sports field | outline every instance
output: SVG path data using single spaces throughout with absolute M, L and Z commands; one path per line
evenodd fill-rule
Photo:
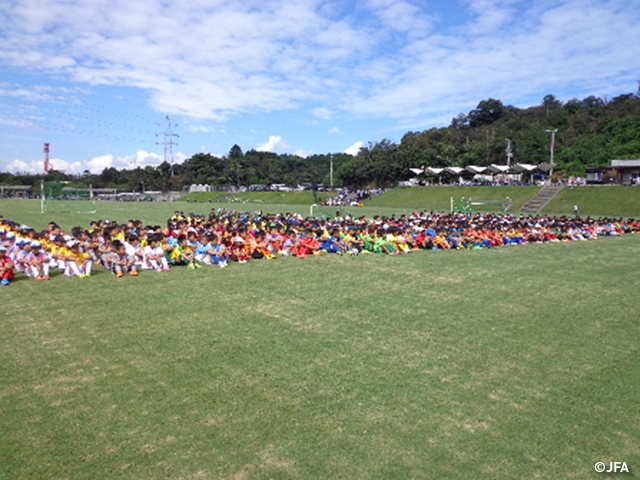
M 630 235 L 587 242 L 513 246 L 489 250 L 420 252 L 398 256 L 283 258 L 221 268 L 181 269 L 118 279 L 98 268 L 90 279 L 54 277 L 50 282 L 19 280 L 0 290 L 2 301 L 0 351 L 0 479 L 150 478 L 275 479 L 612 478 L 594 471 L 595 462 L 625 461 L 634 476 L 640 468 L 640 308 L 639 304 L 640 236 Z M 0 214 L 41 229 L 53 218 L 66 228 L 100 217 L 162 224 L 175 209 L 205 214 L 210 205 L 164 204 L 104 204 L 96 215 L 40 215 L 35 202 L 0 202 Z
M 451 198 L 470 198 L 480 202 L 490 199 L 501 199 L 510 198 L 512 204 L 508 212 L 517 214 L 524 204 L 539 191 L 541 187 L 525 187 L 503 186 L 499 187 L 443 186 L 430 187 L 406 187 L 396 188 L 365 201 L 363 208 L 351 207 L 341 208 L 357 215 L 384 215 L 409 213 L 414 210 L 439 211 L 450 211 Z M 572 215 L 574 205 L 578 205 L 581 216 L 640 217 L 640 188 L 625 186 L 583 186 L 574 188 L 566 187 L 543 209 L 542 214 L 559 215 Z M 213 207 L 225 206 L 237 209 L 248 209 L 270 211 L 294 210 L 308 215 L 310 204 L 314 202 L 312 192 L 248 192 L 235 195 L 225 195 L 220 192 L 196 193 L 189 194 L 185 198 L 193 202 L 205 203 L 210 201 Z M 501 207 L 494 205 L 473 206 L 473 211 L 502 211 Z M 331 195 L 326 192 L 318 192 L 318 199 L 325 199 Z M 335 209 L 327 207 L 319 210 L 320 215 Z

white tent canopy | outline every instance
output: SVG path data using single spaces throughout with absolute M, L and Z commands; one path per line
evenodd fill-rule
M 415 174 L 416 175 L 420 175 L 425 172 L 424 168 L 410 168 L 409 170 Z
M 460 173 L 464 171 L 464 168 L 458 167 L 446 167 L 445 170 L 446 171 L 456 175 L 460 175 Z
M 545 171 L 547 172 L 552 170 L 557 166 L 555 163 L 545 162 L 540 164 L 536 167 L 540 170 Z
M 444 170 L 444 168 L 431 167 L 427 167 L 426 170 L 430 173 L 434 175 L 440 175 Z
M 465 168 L 465 169 L 470 172 L 475 174 L 479 174 L 484 172 L 485 171 L 487 167 L 481 166 L 470 165 Z
M 514 165 L 513 164 L 512 169 L 517 172 L 531 172 L 536 169 L 537 169 L 537 166 L 535 165 L 520 163 L 518 163 Z
M 499 165 L 493 164 L 488 167 L 489 171 L 493 173 L 499 174 L 500 173 L 507 173 L 510 169 L 510 167 L 506 165 Z

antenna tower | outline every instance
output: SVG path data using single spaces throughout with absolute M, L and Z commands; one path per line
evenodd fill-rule
M 164 141 L 160 142 L 156 142 L 157 145 L 164 145 L 164 161 L 169 163 L 171 171 L 171 176 L 174 176 L 174 169 L 173 146 L 177 146 L 179 144 L 173 140 L 173 137 L 178 137 L 180 136 L 172 131 L 172 126 L 178 127 L 176 123 L 172 125 L 170 120 L 170 116 L 167 114 L 165 117 L 165 121 L 157 124 L 159 126 L 165 126 L 164 134 Z M 160 134 L 156 134 L 157 138 Z

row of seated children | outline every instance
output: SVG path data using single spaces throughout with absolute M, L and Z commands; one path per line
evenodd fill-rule
M 510 215 L 433 214 L 424 212 L 398 218 L 375 217 L 370 221 L 337 215 L 334 219 L 303 218 L 295 215 L 269 215 L 213 211 L 206 220 L 204 216 L 170 218 L 164 231 L 158 226 L 142 227 L 142 222 L 131 220 L 122 226 L 106 221 L 91 222 L 90 229 L 74 228 L 71 235 L 66 235 L 52 222 L 46 231 L 38 233 L 27 227 L 4 221 L 0 215 L 0 247 L 4 248 L 0 265 L 0 282 L 10 282 L 13 270 L 38 280 L 48 280 L 51 268 L 59 269 L 64 275 L 88 278 L 94 265 L 102 265 L 117 276 L 137 276 L 139 270 L 167 271 L 172 266 L 185 265 L 194 269 L 204 264 L 226 267 L 229 260 L 244 264 L 251 259 L 273 259 L 277 255 L 303 257 L 334 253 L 338 254 L 381 253 L 396 255 L 419 250 L 488 248 L 525 243 L 588 240 L 604 235 L 611 236 L 638 231 L 640 226 L 636 220 L 591 219 L 544 217 L 517 217 Z

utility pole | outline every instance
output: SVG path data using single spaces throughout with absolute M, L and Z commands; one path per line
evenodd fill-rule
M 177 147 L 178 143 L 173 141 L 173 137 L 179 137 L 179 135 L 172 132 L 172 126 L 168 113 L 165 118 L 165 122 L 158 123 L 158 126 L 165 125 L 164 138 L 164 142 L 156 142 L 157 145 L 164 145 L 164 161 L 169 163 L 170 165 L 171 176 L 174 176 L 174 163 L 172 147 L 176 145 Z M 155 135 L 158 137 L 159 133 Z M 172 125 L 177 126 L 177 124 Z
M 513 157 L 513 154 L 511 146 L 511 139 L 506 138 L 507 145 L 506 154 L 507 162 L 507 166 L 510 167 L 511 165 L 511 161 Z
M 486 159 L 485 163 L 488 164 L 489 158 L 489 129 L 487 126 L 486 131 L 486 145 L 485 143 L 486 149 Z
M 555 135 L 555 134 L 558 130 L 559 129 L 554 129 L 552 130 L 545 130 L 546 133 L 551 133 L 550 150 L 550 160 L 551 168 L 549 172 L 549 180 L 551 183 L 551 178 L 553 173 L 554 157 Z
M 50 153 L 50 144 L 48 143 L 44 143 L 44 173 L 47 174 L 51 168 L 49 155 Z
M 334 159 L 333 155 L 330 155 L 330 188 L 333 192 L 334 186 L 334 178 L 333 157 Z

